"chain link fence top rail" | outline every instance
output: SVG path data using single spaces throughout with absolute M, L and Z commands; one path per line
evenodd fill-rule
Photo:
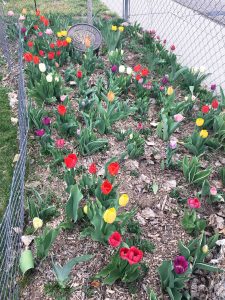
M 175 54 L 177 55 L 179 63 L 185 66 L 192 67 L 204 67 L 207 73 L 211 74 L 205 81 L 206 84 L 216 83 L 225 89 L 225 0 L 159 0 L 113 0 L 102 0 L 108 7 L 122 17 L 124 14 L 124 2 L 128 2 L 129 12 L 129 19 L 130 23 L 139 22 L 145 31 L 154 29 L 161 40 L 167 39 L 168 49 L 172 43 L 176 46 Z
M 10 71 L 13 63 L 15 68 L 17 68 L 18 76 L 17 80 L 18 88 L 18 114 L 19 126 L 18 130 L 19 142 L 19 158 L 15 166 L 12 181 L 9 201 L 2 220 L 0 227 L 0 299 L 3 300 L 7 299 L 11 300 L 15 299 L 19 299 L 17 283 L 16 282 L 16 278 L 18 274 L 19 256 L 21 245 L 21 237 L 23 229 L 24 217 L 24 183 L 26 160 L 27 138 L 28 122 L 26 106 L 23 67 L 23 63 L 22 59 L 23 55 L 23 49 L 19 38 L 15 45 L 18 46 L 18 62 L 13 62 L 10 55 L 9 41 L 7 39 L 7 33 L 5 23 L 5 17 L 2 4 L 0 4 L 0 25 L 1 29 L 0 36 L 0 46 L 7 62 Z

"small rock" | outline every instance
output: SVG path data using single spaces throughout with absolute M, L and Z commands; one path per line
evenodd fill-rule
M 152 183 L 151 182 L 150 178 L 147 176 L 143 174 L 141 174 L 140 179 L 140 181 L 144 182 L 148 184 Z
M 169 180 L 165 182 L 164 185 L 164 190 L 169 191 L 172 189 L 176 188 L 176 180 Z
M 146 225 L 146 221 L 145 220 L 140 214 L 141 213 L 137 213 L 136 217 L 138 221 L 140 224 L 141 225 L 143 226 Z
M 139 162 L 135 160 L 128 160 L 125 162 L 125 166 L 128 170 L 133 171 L 139 169 Z
M 150 146 L 154 146 L 155 144 L 155 142 L 151 141 L 146 141 L 146 145 Z
M 159 122 L 152 122 L 149 124 L 153 127 L 157 127 Z
M 40 184 L 41 186 L 41 182 L 39 181 L 32 181 L 34 182 L 27 183 L 25 184 L 26 188 L 37 188 Z
M 218 161 L 216 161 L 215 164 L 215 166 L 220 167 L 221 165 L 222 164 Z
M 145 208 L 144 211 L 143 209 L 141 213 L 142 217 L 143 217 L 148 220 L 148 219 L 153 218 L 157 217 L 156 216 L 156 215 L 153 210 L 149 208 Z

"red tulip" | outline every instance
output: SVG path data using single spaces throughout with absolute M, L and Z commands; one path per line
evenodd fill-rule
M 89 172 L 92 174 L 96 174 L 97 170 L 96 164 L 94 163 L 92 163 L 89 168 Z
M 195 209 L 197 209 L 201 207 L 201 203 L 198 198 L 189 198 L 187 201 L 188 204 L 190 208 Z
M 125 259 L 129 262 L 130 265 L 136 264 L 140 262 L 142 260 L 143 256 L 143 252 L 134 246 L 132 246 L 129 250 L 127 254 Z
M 58 56 L 58 58 L 61 54 L 61 51 L 59 50 L 57 51 L 56 52 L 56 56 Z
M 40 60 L 41 59 L 37 56 L 33 56 L 33 60 L 34 64 L 39 64 Z
M 212 101 L 212 105 L 213 109 L 217 109 L 219 105 L 219 103 L 217 99 L 215 99 Z
M 109 244 L 113 247 L 117 247 L 121 244 L 122 238 L 120 233 L 116 231 L 117 232 L 115 232 L 110 236 L 108 240 Z
M 40 16 L 40 20 L 42 23 L 45 19 L 45 17 L 44 16 Z
M 112 188 L 113 188 L 111 183 L 107 180 L 106 180 L 102 183 L 101 188 L 101 190 L 104 195 L 108 195 L 112 190 Z
M 35 25 L 33 26 L 34 30 L 38 30 L 39 26 L 38 28 L 38 25 Z
M 55 45 L 54 43 L 50 43 L 50 48 L 53 49 L 54 49 Z
M 77 158 L 76 154 L 69 154 L 68 156 L 64 158 L 64 162 L 67 168 L 71 169 L 75 167 L 77 162 Z
M 62 43 L 63 47 L 64 47 L 68 46 L 68 42 L 65 40 L 63 40 Z
M 141 73 L 143 77 L 144 77 L 148 76 L 149 72 L 150 71 L 146 68 L 142 70 Z
M 28 52 L 26 52 L 26 54 L 25 52 L 23 56 L 25 61 L 27 62 L 31 62 L 33 60 L 33 56 L 32 53 Z
M 141 71 L 141 65 L 139 65 L 141 64 L 137 65 L 133 68 L 134 72 L 136 72 L 136 73 Z
M 63 105 L 58 105 L 57 110 L 59 114 L 59 115 L 64 116 L 66 114 L 67 110 L 67 108 Z
M 118 174 L 120 167 L 119 163 L 117 162 L 112 162 L 114 163 L 110 163 L 108 166 L 108 171 L 111 176 L 114 176 Z
M 27 46 L 30 48 L 32 48 L 34 44 L 32 41 L 28 41 Z
M 58 48 L 59 48 L 63 46 L 63 42 L 61 40 L 57 40 L 57 42 L 56 43 Z
M 48 19 L 44 19 L 43 24 L 47 27 L 49 24 L 49 20 Z
M 39 55 L 43 57 L 45 54 L 46 53 L 42 50 L 39 50 Z
M 53 60 L 55 55 L 55 53 L 53 52 L 49 52 L 48 54 L 48 58 L 49 60 Z
M 78 70 L 76 75 L 77 77 L 77 78 L 81 79 L 83 75 L 82 71 Z
M 206 113 L 208 113 L 210 109 L 208 105 L 203 105 L 202 108 L 202 113 L 208 114 Z
M 37 9 L 36 12 L 36 16 L 40 16 L 40 10 Z
M 142 78 L 140 74 L 136 75 L 136 80 L 138 81 Z
M 124 248 L 126 247 L 122 248 L 121 248 L 119 252 L 121 258 L 125 260 L 129 251 L 129 248 Z

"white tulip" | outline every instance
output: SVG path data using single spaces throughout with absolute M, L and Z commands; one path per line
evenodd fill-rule
M 128 75 L 131 75 L 132 73 L 132 68 L 129 67 L 128 66 L 126 71 Z
M 39 66 L 39 68 L 40 72 L 44 73 L 46 70 L 46 65 L 44 63 L 40 63 Z
M 121 49 L 121 55 L 125 54 L 124 53 L 124 50 Z
M 132 132 L 129 136 L 129 139 L 133 139 L 133 133 Z
M 47 82 L 51 83 L 53 81 L 53 77 L 51 73 L 49 73 L 46 77 Z
M 119 73 L 124 73 L 125 71 L 125 66 L 124 65 L 120 65 L 119 68 Z
M 184 99 L 186 102 L 188 100 L 188 96 L 185 96 Z
M 196 100 L 196 96 L 192 95 L 192 101 L 195 101 Z
M 59 77 L 57 75 L 55 78 L 56 83 L 57 82 L 59 82 Z

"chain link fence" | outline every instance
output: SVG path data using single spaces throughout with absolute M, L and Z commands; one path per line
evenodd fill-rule
M 18 61 L 14 61 L 10 53 L 9 41 L 7 39 L 7 35 L 6 20 L 2 4 L 0 4 L 0 26 L 1 30 L 0 35 L 0 47 L 9 67 L 9 72 L 12 71 L 12 64 L 16 75 L 16 80 L 18 88 L 18 118 L 19 124 L 18 128 L 19 150 L 19 157 L 14 169 L 13 177 L 11 187 L 10 196 L 7 207 L 0 226 L 0 287 L 0 299 L 3 300 L 7 299 L 11 300 L 19 298 L 16 278 L 18 274 L 18 263 L 21 246 L 21 236 L 23 231 L 24 213 L 24 182 L 26 162 L 27 137 L 28 127 L 28 120 L 26 106 L 26 97 L 24 84 L 23 63 L 23 49 L 19 39 L 15 43 L 18 48 Z M 18 32 L 19 34 L 19 27 L 17 23 Z
M 175 54 L 177 55 L 179 63 L 185 66 L 192 67 L 204 67 L 206 73 L 212 74 L 205 80 L 206 84 L 216 83 L 225 89 L 225 0 L 160 0 L 122 0 L 102 0 L 108 7 L 122 17 L 128 15 L 128 20 L 132 23 L 138 22 L 145 30 L 155 30 L 158 37 L 162 40 L 166 39 L 168 50 L 173 43 L 176 48 Z

